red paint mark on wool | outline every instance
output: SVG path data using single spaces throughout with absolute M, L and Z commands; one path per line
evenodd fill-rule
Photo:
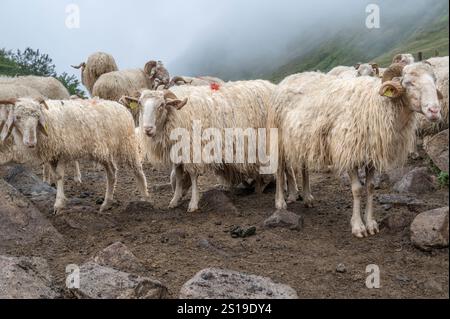
M 211 83 L 210 86 L 211 90 L 216 91 L 218 91 L 220 89 L 220 85 L 219 84 L 214 82 L 215 83 Z

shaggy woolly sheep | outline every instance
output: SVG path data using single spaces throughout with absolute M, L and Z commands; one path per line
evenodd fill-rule
M 71 66 L 77 69 L 81 69 L 81 79 L 82 83 L 86 88 L 92 96 L 93 94 L 93 87 L 95 83 L 101 75 L 118 70 L 116 63 L 112 55 L 102 52 L 96 52 L 89 56 L 86 62 L 82 62 L 77 66 Z
M 352 78 L 362 76 L 366 76 L 379 77 L 380 71 L 378 65 L 375 63 L 359 63 L 352 67 L 344 66 L 338 66 L 329 71 L 327 74 L 336 76 L 340 78 Z
M 264 128 L 266 123 L 267 103 L 276 86 L 265 80 L 228 83 L 221 86 L 219 90 L 213 90 L 208 86 L 182 86 L 174 87 L 169 91 L 143 91 L 138 101 L 141 110 L 139 121 L 145 149 L 148 157 L 153 164 L 161 163 L 167 165 L 173 165 L 170 156 L 171 150 L 177 141 L 171 140 L 170 135 L 176 129 L 186 129 L 192 135 L 194 129 L 193 121 L 200 121 L 202 128 L 218 128 L 223 138 L 225 128 L 241 128 L 245 130 L 249 128 Z M 188 172 L 191 180 L 192 188 L 192 196 L 189 204 L 188 213 L 198 210 L 199 195 L 197 181 L 199 174 L 209 171 L 225 178 L 232 183 L 242 180 L 246 177 L 254 177 L 259 176 L 259 164 L 247 163 L 247 156 L 244 163 L 238 164 L 223 164 L 227 162 L 222 156 L 217 163 L 206 164 L 201 162 L 196 164 L 191 161 L 178 163 L 175 168 L 176 182 L 175 193 L 169 207 L 177 207 L 183 194 L 182 184 L 183 180 L 183 170 Z M 208 141 L 202 140 L 202 149 Z M 191 150 L 194 142 L 190 140 Z
M 0 77 L 0 86 L 4 84 L 16 85 L 25 86 L 33 89 L 38 92 L 43 96 L 49 99 L 67 99 L 71 96 L 68 91 L 60 81 L 53 77 L 47 77 L 35 76 L 29 75 L 31 76 L 7 77 Z
M 402 53 L 404 54 L 399 54 L 395 55 L 392 61 L 392 64 L 398 63 L 406 65 L 413 64 L 415 61 L 414 57 L 412 54 L 406 53 Z
M 54 208 L 56 214 L 65 207 L 64 180 L 65 163 L 72 160 L 86 159 L 95 161 L 103 165 L 106 171 L 107 183 L 105 199 L 101 207 L 101 211 L 107 209 L 112 203 L 117 171 L 116 163 L 123 162 L 133 169 L 140 193 L 144 198 L 148 198 L 146 181 L 141 162 L 141 155 L 139 149 L 139 141 L 136 135 L 132 117 L 125 107 L 115 102 L 99 100 L 49 100 L 42 103 L 30 98 L 22 98 L 4 101 L 0 101 L 0 105 L 14 104 L 13 110 L 9 112 L 8 119 L 2 130 L 1 137 L 2 142 L 12 133 L 15 145 L 31 160 L 36 160 L 51 163 L 51 168 L 57 179 L 57 193 Z
M 280 156 L 277 177 L 276 205 L 278 209 L 286 208 L 283 192 L 284 165 L 300 165 L 313 169 L 323 169 L 331 166 L 339 172 L 348 171 L 352 182 L 353 201 L 352 232 L 357 238 L 378 233 L 378 226 L 373 216 L 373 177 L 375 171 L 384 171 L 404 163 L 409 153 L 414 149 L 416 122 L 415 112 L 424 114 L 429 121 L 438 121 L 440 117 L 439 93 L 436 87 L 436 78 L 431 66 L 424 63 L 408 65 L 394 64 L 388 69 L 382 83 L 379 78 L 363 77 L 348 79 L 339 79 L 332 76 L 313 73 L 298 74 L 286 78 L 279 86 L 274 94 L 268 116 L 268 127 L 275 127 L 279 129 Z M 358 178 L 358 170 L 361 166 L 366 169 L 367 204 L 364 224 L 360 215 L 360 199 L 362 192 L 362 187 Z
M 209 76 L 194 77 L 182 76 L 177 76 L 173 78 L 172 77 L 171 83 L 170 81 L 169 87 L 182 85 L 199 86 L 208 86 L 212 84 L 217 84 L 221 85 L 225 83 L 224 81 L 218 78 Z
M 447 56 L 445 57 L 437 57 L 428 59 L 426 62 L 430 63 L 436 75 L 437 81 L 436 83 L 437 87 L 443 96 L 441 106 L 442 122 L 434 123 L 427 121 L 425 117 L 421 114 L 417 114 L 418 120 L 418 132 L 420 136 L 434 134 L 449 127 L 449 57 Z

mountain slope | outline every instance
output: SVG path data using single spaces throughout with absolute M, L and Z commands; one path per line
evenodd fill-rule
M 449 50 L 448 7 L 448 1 L 431 1 L 425 11 L 415 12 L 400 22 L 393 18 L 386 18 L 381 29 L 363 30 L 350 29 L 339 32 L 335 37 L 320 44 L 312 50 L 298 56 L 276 70 L 265 75 L 264 77 L 274 82 L 278 82 L 288 75 L 299 72 L 320 70 L 325 72 L 338 65 L 353 65 L 358 62 L 364 62 L 373 61 L 378 63 L 382 66 L 387 66 L 395 54 L 405 52 L 414 53 L 423 52 L 424 59 L 436 55 L 448 55 Z

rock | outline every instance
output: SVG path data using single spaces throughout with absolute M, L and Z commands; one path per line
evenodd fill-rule
M 270 278 L 247 274 L 242 273 L 230 270 L 215 268 L 208 268 L 202 270 L 182 286 L 179 297 L 181 299 L 299 299 L 296 291 L 287 285 L 274 283 Z
M 188 233 L 183 229 L 173 229 L 163 234 L 160 239 L 162 243 L 166 243 L 170 245 L 174 245 L 178 244 L 188 236 Z
M 115 242 L 98 253 L 93 257 L 93 261 L 99 265 L 116 269 L 121 271 L 128 272 L 132 273 L 142 271 L 144 268 L 141 261 L 121 242 Z
M 434 180 L 430 174 L 428 168 L 424 167 L 420 167 L 414 169 L 408 173 L 398 182 L 394 186 L 394 191 L 401 193 L 410 193 L 421 194 L 429 192 L 434 190 L 435 188 Z
M 336 268 L 336 272 L 341 273 L 346 273 L 347 270 L 345 264 L 341 263 L 339 264 L 338 264 Z
M 0 256 L 0 299 L 51 299 L 59 297 L 60 295 L 57 291 L 52 288 L 52 280 L 46 260 L 38 257 L 14 257 Z
M 247 228 L 239 226 L 234 226 L 230 231 L 231 236 L 234 238 L 244 238 L 252 236 L 256 234 L 256 228 L 255 226 L 247 227 Z
M 378 202 L 382 205 L 404 206 L 425 206 L 425 203 L 422 201 L 413 196 L 409 195 L 401 194 L 382 194 L 377 197 Z
M 409 212 L 395 212 L 390 214 L 384 218 L 381 222 L 381 226 L 382 228 L 386 228 L 391 231 L 394 232 L 402 231 L 404 229 L 410 226 L 416 215 L 415 214 L 408 211 Z
M 8 165 L 0 167 L 0 177 L 3 177 L 5 181 L 29 198 L 34 202 L 50 202 L 53 204 L 56 194 L 56 190 L 44 182 L 37 176 L 28 169 L 20 165 Z
M 267 219 L 263 223 L 264 227 L 271 228 L 279 227 L 283 227 L 288 228 L 294 230 L 301 230 L 303 226 L 303 220 L 302 216 L 296 214 L 286 210 L 277 210 Z
M 223 248 L 219 243 L 213 242 L 205 238 L 201 238 L 198 242 L 198 247 L 205 249 L 210 252 L 214 254 L 216 254 L 222 257 L 230 257 L 230 254 L 226 252 Z
M 57 242 L 62 242 L 62 236 L 40 212 L 29 200 L 13 187 L 0 178 L 0 253 L 7 247 L 13 246 L 16 248 L 19 246 L 28 246 L 31 244 L 38 243 L 45 238 Z
M 199 203 L 199 207 L 203 212 L 207 212 L 219 214 L 224 214 L 237 213 L 238 211 L 230 199 L 222 190 L 213 189 L 208 191 L 203 194 Z
M 449 208 L 448 206 L 421 213 L 416 217 L 410 227 L 411 235 L 411 241 L 416 247 L 425 251 L 429 251 L 433 248 L 441 248 L 448 247 L 449 241 Z
M 444 292 L 443 285 L 432 278 L 429 279 L 423 283 L 424 288 L 428 290 L 430 290 L 434 292 L 440 293 Z
M 441 132 L 429 139 L 425 139 L 424 144 L 424 148 L 428 155 L 436 166 L 443 172 L 449 173 L 449 129 Z
M 83 299 L 161 299 L 167 296 L 167 289 L 160 281 L 147 277 L 143 277 L 134 275 L 111 268 L 99 265 L 92 261 L 88 261 L 80 267 L 80 287 L 69 290 L 78 298 Z

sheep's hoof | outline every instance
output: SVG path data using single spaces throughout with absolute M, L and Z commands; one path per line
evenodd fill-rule
M 75 184 L 76 183 L 80 185 L 82 184 L 82 182 L 81 177 L 74 177 Z
M 112 202 L 106 202 L 106 201 L 101 205 L 100 209 L 100 213 L 102 213 L 108 210 L 112 207 Z
M 275 206 L 277 210 L 285 210 L 287 209 L 287 205 L 285 201 L 281 201 L 283 202 L 276 202 L 276 205 Z
M 286 201 L 287 204 L 295 203 L 298 199 L 298 194 L 292 194 L 290 195 L 289 195 Z
M 199 211 L 198 206 L 189 206 L 188 211 L 187 209 L 187 213 L 192 213 L 197 212 Z
M 174 201 L 173 199 L 169 204 L 168 208 L 171 209 L 178 207 L 180 205 L 179 200 Z
M 366 221 L 366 227 L 370 235 L 374 235 L 378 233 L 379 233 L 379 228 L 377 222 L 374 220 L 368 220 L 370 221 Z
M 304 202 L 306 207 L 311 208 L 315 207 L 314 206 L 313 201 L 314 203 L 314 197 L 310 194 L 306 194 L 303 196 Z
M 352 233 L 355 237 L 360 238 L 364 238 L 368 236 L 368 234 L 366 228 L 362 222 L 363 221 L 360 221 L 352 223 Z

